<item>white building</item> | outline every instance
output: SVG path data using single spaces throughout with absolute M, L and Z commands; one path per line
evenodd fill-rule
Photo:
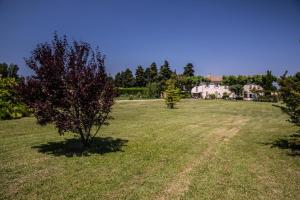
M 209 98 L 209 95 L 214 94 L 216 98 L 222 98 L 225 93 L 230 97 L 233 98 L 234 96 L 234 94 L 229 90 L 228 86 L 219 85 L 219 84 L 210 83 L 208 84 L 202 84 L 198 86 L 193 87 L 191 92 L 193 97 L 196 98 Z
M 195 98 L 209 98 L 209 94 L 210 95 L 214 94 L 216 98 L 222 98 L 225 93 L 230 97 L 233 98 L 234 96 L 234 94 L 230 91 L 228 86 L 221 85 L 222 79 L 222 77 L 218 76 L 209 76 L 206 78 L 210 81 L 207 83 L 203 83 L 198 86 L 193 87 L 191 91 L 192 96 Z
M 209 98 L 209 95 L 214 94 L 216 98 L 222 98 L 225 93 L 231 98 L 235 98 L 236 96 L 234 93 L 229 90 L 229 86 L 223 85 L 221 85 L 222 81 L 222 77 L 220 76 L 210 76 L 210 75 L 207 77 L 208 81 L 207 83 L 203 83 L 199 85 L 192 88 L 191 93 L 194 98 Z M 254 84 L 247 84 L 243 86 L 243 91 L 242 95 L 244 100 L 255 100 L 258 96 L 263 95 L 263 89 L 261 86 Z
M 247 84 L 243 86 L 243 99 L 246 100 L 255 100 L 258 96 L 259 95 L 263 95 L 263 88 L 261 86 L 254 84 Z

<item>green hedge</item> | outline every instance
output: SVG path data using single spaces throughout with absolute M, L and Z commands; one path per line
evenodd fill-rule
M 145 95 L 147 91 L 147 88 L 145 87 L 134 87 L 130 88 L 118 88 L 117 91 L 118 96 L 124 96 L 135 95 L 133 96 L 140 95 Z

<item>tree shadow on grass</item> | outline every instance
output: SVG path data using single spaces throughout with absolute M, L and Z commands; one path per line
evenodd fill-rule
M 79 156 L 88 156 L 92 154 L 103 154 L 107 153 L 120 151 L 123 152 L 122 147 L 125 146 L 128 141 L 129 140 L 124 140 L 119 138 L 105 137 L 106 138 L 96 137 L 98 138 L 94 138 L 89 147 L 84 148 L 80 140 L 76 138 L 69 139 L 63 140 L 65 141 L 53 142 L 47 142 L 49 143 L 33 146 L 31 147 L 39 150 L 37 151 L 43 153 L 47 154 L 51 154 L 55 156 L 64 156 L 68 157 Z
M 264 143 L 262 144 L 269 145 L 270 145 L 271 148 L 277 148 L 289 150 L 287 154 L 291 156 L 300 156 L 300 132 L 298 132 L 293 134 L 292 134 L 289 136 L 281 138 L 279 138 L 272 142 Z

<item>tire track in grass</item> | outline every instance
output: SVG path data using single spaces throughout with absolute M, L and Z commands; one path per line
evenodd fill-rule
M 156 175 L 156 173 L 166 167 L 162 161 L 157 163 L 152 163 L 144 170 L 142 174 L 136 175 L 132 175 L 132 177 L 124 181 L 118 185 L 116 185 L 116 190 L 113 192 L 109 191 L 108 193 L 104 195 L 105 199 L 129 199 L 136 198 L 132 196 L 134 196 L 138 186 L 143 185 L 148 182 L 148 178 Z M 181 135 L 180 133 L 186 131 L 187 127 L 182 125 L 178 127 L 161 127 L 154 132 L 166 132 L 166 129 L 168 133 L 158 138 L 154 138 L 150 143 L 161 144 L 167 140 L 169 144 L 180 139 L 182 144 L 190 142 L 191 137 L 199 139 L 207 142 L 209 138 L 209 134 L 201 134 L 205 132 L 209 133 L 209 127 L 204 127 L 201 133 L 195 129 L 192 133 Z M 199 123 L 194 122 L 188 125 L 199 126 Z M 205 121 L 200 124 L 203 125 L 206 123 L 209 123 L 209 120 Z M 174 137 L 174 130 L 177 134 L 177 137 Z M 172 160 L 177 160 L 174 158 L 169 158 Z M 170 128 L 175 129 L 170 131 Z M 143 146 L 147 149 L 149 147 Z M 163 151 L 163 149 L 160 150 Z M 154 194 L 155 196 L 155 191 Z
M 248 120 L 244 118 L 238 119 L 234 118 L 232 119 L 228 119 L 228 122 L 231 122 L 231 127 L 227 127 L 217 128 L 212 131 L 209 135 L 209 143 L 207 149 L 196 159 L 187 164 L 179 174 L 177 174 L 174 178 L 166 187 L 155 199 L 165 200 L 166 199 L 180 199 L 188 189 L 191 181 L 190 173 L 196 168 L 200 166 L 208 163 L 217 153 L 217 146 L 221 145 L 226 143 L 240 131 L 240 127 L 245 124 Z

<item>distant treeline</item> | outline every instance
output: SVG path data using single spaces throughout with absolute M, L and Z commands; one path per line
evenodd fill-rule
M 193 87 L 200 84 L 202 82 L 209 82 L 209 80 L 203 76 L 195 76 L 194 67 L 192 63 L 188 63 L 184 68 L 183 74 L 177 74 L 176 71 L 171 69 L 168 61 L 164 61 L 164 64 L 158 69 L 157 65 L 154 61 L 149 67 L 144 68 L 140 65 L 136 68 L 134 73 L 128 68 L 124 71 L 119 72 L 115 75 L 114 80 L 115 86 L 121 88 L 142 87 L 146 87 L 150 83 L 157 83 L 162 91 L 165 85 L 166 80 L 170 79 L 171 77 L 177 81 L 177 86 L 184 90 L 189 91 Z M 234 76 L 236 75 L 223 76 L 222 84 L 224 85 L 233 86 L 238 85 L 242 86 L 248 83 L 253 83 L 262 86 L 265 90 L 272 91 L 277 90 L 273 83 L 277 81 L 277 77 L 273 75 L 271 71 L 267 71 L 266 74 L 260 75 L 254 75 L 250 76 L 242 75 Z
M 4 62 L 5 63 L 0 63 L 0 77 L 5 78 L 9 77 L 10 78 L 18 78 L 18 74 L 17 73 L 19 69 L 19 67 L 15 64 L 9 64 L 8 66 L 8 64 Z
M 124 71 L 119 72 L 115 75 L 114 80 L 115 86 L 124 88 L 129 87 L 145 87 L 147 84 L 157 82 L 155 83 L 160 83 L 163 87 L 165 83 L 165 81 L 169 79 L 173 76 L 177 76 L 177 75 L 176 71 L 171 70 L 171 68 L 168 61 L 164 61 L 164 64 L 158 69 L 157 65 L 154 61 L 149 67 L 143 68 L 143 67 L 139 65 L 135 70 L 135 74 L 128 68 Z M 184 68 L 184 71 L 182 75 L 188 77 L 194 77 L 194 67 L 192 63 L 188 63 Z
M 265 91 L 274 91 L 277 89 L 274 84 L 277 80 L 278 78 L 272 74 L 272 72 L 268 70 L 266 73 L 267 74 L 259 75 L 248 76 L 242 75 L 235 76 L 233 75 L 227 76 L 223 76 L 223 81 L 221 82 L 225 85 L 231 86 L 236 85 L 244 85 L 248 83 L 251 83 L 259 85 L 263 87 Z

